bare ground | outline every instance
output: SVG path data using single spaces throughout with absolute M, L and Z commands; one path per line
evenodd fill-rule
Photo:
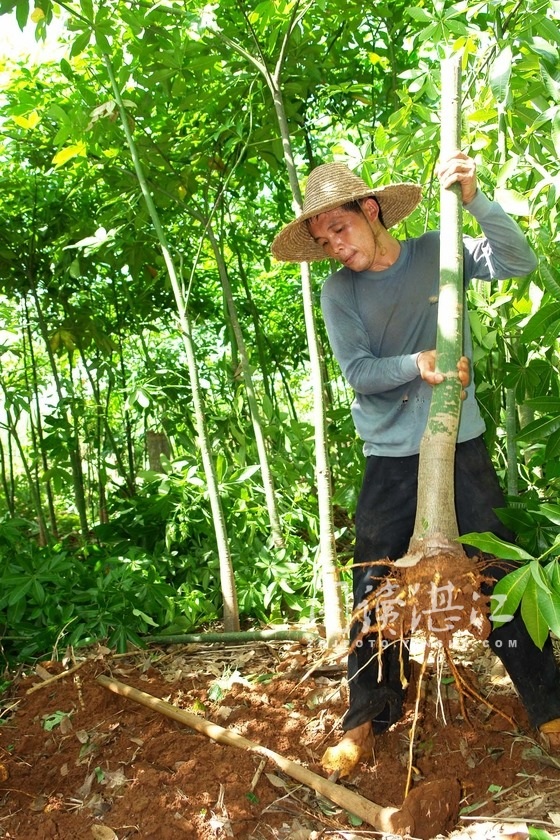
M 119 656 L 101 648 L 79 657 L 41 663 L 36 670 L 9 675 L 12 681 L 0 703 L 0 837 L 22 840 L 214 840 L 233 836 L 245 840 L 343 840 L 385 836 L 290 778 L 256 754 L 217 743 L 132 700 L 117 696 L 95 681 L 101 673 L 198 714 L 302 764 L 324 776 L 319 762 L 325 747 L 336 743 L 347 700 L 343 661 L 326 661 L 321 644 L 263 643 L 239 646 L 199 645 L 156 647 Z M 549 754 L 539 743 L 498 660 L 480 643 L 465 635 L 456 641 L 455 657 L 463 674 L 491 703 L 492 707 L 467 699 L 460 703 L 455 684 L 440 657 L 432 657 L 425 674 L 412 755 L 412 776 L 415 787 L 427 780 L 457 778 L 461 786 L 461 817 L 447 837 L 524 840 L 531 825 L 560 838 L 560 758 Z M 344 785 L 379 804 L 400 807 L 405 793 L 416 692 L 413 681 L 404 718 L 376 741 L 371 763 L 363 763 Z M 415 659 L 423 661 L 423 645 L 417 642 Z

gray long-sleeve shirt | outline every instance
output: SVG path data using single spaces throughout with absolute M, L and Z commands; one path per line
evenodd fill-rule
M 417 353 L 436 346 L 439 281 L 439 231 L 431 231 L 419 237 L 402 241 L 399 257 L 394 264 L 385 270 L 356 272 L 344 267 L 327 278 L 321 293 L 321 305 L 330 342 L 343 374 L 355 393 L 352 414 L 358 435 L 364 442 L 364 455 L 406 456 L 418 453 L 428 415 L 432 389 L 420 376 L 416 363 Z M 536 266 L 536 258 L 519 227 L 500 206 L 479 192 L 466 208 L 477 220 L 484 234 L 482 238 L 464 237 L 464 273 L 466 286 L 473 278 L 484 280 L 502 279 L 529 274 Z M 467 398 L 462 405 L 458 436 L 459 443 L 479 436 L 485 429 L 471 381 Z M 465 308 L 464 355 L 472 356 L 472 342 L 467 313 Z

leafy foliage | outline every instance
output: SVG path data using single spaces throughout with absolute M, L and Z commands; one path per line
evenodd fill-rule
M 533 512 L 532 522 L 537 526 L 543 518 L 547 524 L 555 526 L 551 544 L 536 558 L 519 546 L 503 541 L 489 533 L 479 534 L 473 533 L 462 536 L 460 540 L 498 558 L 524 563 L 503 577 L 495 586 L 491 598 L 494 603 L 492 619 L 495 627 L 503 626 L 519 608 L 530 635 L 537 646 L 542 648 L 551 630 L 555 635 L 560 636 L 560 534 L 557 529 L 560 522 L 560 505 L 543 505 Z M 544 561 L 551 555 L 557 555 L 551 560 Z M 527 534 L 527 522 L 523 530 Z

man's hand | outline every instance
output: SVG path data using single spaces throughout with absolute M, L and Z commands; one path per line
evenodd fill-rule
M 461 190 L 463 204 L 467 205 L 475 196 L 477 189 L 476 164 L 474 160 L 458 149 L 448 160 L 439 162 L 436 170 L 442 187 L 446 189 L 455 183 L 459 183 Z
M 444 381 L 445 377 L 442 373 L 436 372 L 436 350 L 429 350 L 420 352 L 417 358 L 417 365 L 422 379 L 432 386 L 439 384 Z M 462 356 L 457 363 L 458 377 L 462 385 L 461 399 L 465 399 L 468 395 L 464 389 L 469 385 L 471 379 L 470 370 L 470 363 L 468 357 Z

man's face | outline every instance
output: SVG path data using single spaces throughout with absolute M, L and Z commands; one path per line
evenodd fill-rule
M 364 271 L 373 268 L 377 247 L 373 232 L 369 221 L 364 212 L 356 212 L 340 207 L 323 213 L 308 222 L 308 228 L 313 238 L 323 249 L 326 256 L 340 262 L 354 271 Z M 368 202 L 368 209 L 370 204 L 375 206 L 375 202 Z

